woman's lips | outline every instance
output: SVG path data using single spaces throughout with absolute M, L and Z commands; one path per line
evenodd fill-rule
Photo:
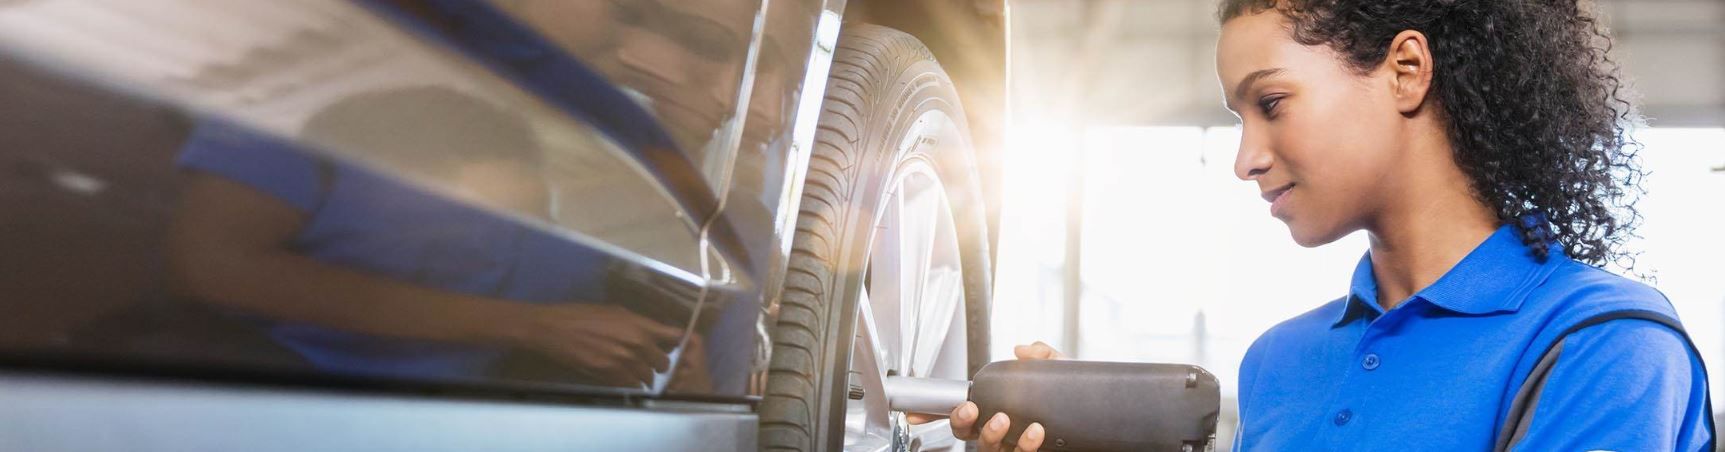
M 1287 202 L 1288 196 L 1295 184 L 1290 183 L 1279 188 L 1270 191 L 1264 192 L 1261 195 L 1265 200 L 1271 203 L 1270 210 L 1271 215 L 1279 218 L 1283 217 Z

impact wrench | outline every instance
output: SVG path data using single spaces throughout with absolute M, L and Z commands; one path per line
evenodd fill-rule
M 979 370 L 972 381 L 887 376 L 883 382 L 888 404 L 895 411 L 947 415 L 967 399 L 978 404 L 978 424 L 985 423 L 997 412 L 1006 412 L 1012 422 L 1004 442 L 1012 445 L 1030 423 L 1040 423 L 1044 429 L 1043 451 L 1166 451 L 1199 452 L 1213 449 L 1220 404 L 1219 385 L 1214 376 L 1198 366 L 1175 364 L 1102 362 L 1063 360 L 994 361 Z

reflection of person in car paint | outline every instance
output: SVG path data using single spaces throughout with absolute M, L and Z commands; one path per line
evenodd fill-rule
M 622 87 L 641 95 L 681 148 L 699 150 L 735 112 L 735 98 L 742 79 L 751 29 L 758 2 L 743 0 L 676 1 L 671 0 L 515 0 L 501 5 L 530 23 L 539 24 L 538 31 Z
M 442 88 L 413 88 L 356 95 L 315 114 L 302 131 L 305 141 L 360 157 L 366 166 L 302 153 L 292 145 L 214 121 L 199 125 L 179 160 L 185 171 L 184 194 L 170 233 L 170 270 L 178 287 L 193 298 L 274 320 L 268 334 L 321 369 L 345 373 L 430 377 L 481 377 L 510 349 L 526 349 L 548 356 L 604 384 L 636 386 L 670 364 L 667 355 L 683 332 L 612 305 L 570 302 L 576 295 L 596 293 L 598 269 L 565 241 L 494 213 L 501 210 L 523 217 L 547 217 L 548 187 L 537 171 L 540 150 L 527 123 L 480 100 Z M 465 204 L 415 188 L 401 180 L 431 182 Z

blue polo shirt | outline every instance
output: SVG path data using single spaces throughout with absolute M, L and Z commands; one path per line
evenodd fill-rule
M 181 168 L 222 177 L 263 193 L 306 215 L 305 223 L 287 245 L 310 259 L 383 279 L 449 292 L 501 300 L 541 304 L 603 300 L 603 261 L 585 247 L 481 209 L 437 195 L 365 167 L 307 153 L 291 143 L 220 121 L 201 121 L 183 148 L 177 162 Z M 483 376 L 506 351 L 498 347 L 373 336 L 299 322 L 267 321 L 268 335 L 276 342 L 301 354 L 317 368 L 336 373 L 430 378 L 469 378 Z
M 1241 364 L 1239 394 L 1240 425 L 1234 450 L 1265 451 L 1320 450 L 1490 451 L 1522 381 L 1561 331 L 1595 314 L 1624 309 L 1644 309 L 1677 319 L 1673 306 L 1656 289 L 1567 258 L 1556 245 L 1543 263 L 1533 257 L 1511 224 L 1500 228 L 1436 282 L 1386 312 L 1380 307 L 1370 256 L 1363 257 L 1354 272 L 1349 295 L 1276 325 L 1253 342 Z M 1708 439 L 1705 372 L 1679 332 L 1654 322 L 1624 318 L 1584 328 L 1564 338 L 1557 361 L 1533 405 L 1531 424 L 1513 450 L 1577 450 L 1661 451 L 1701 449 Z

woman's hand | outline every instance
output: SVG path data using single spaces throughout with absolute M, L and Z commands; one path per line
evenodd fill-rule
M 1043 441 L 1045 432 L 1039 423 L 1031 423 L 1019 437 L 1014 450 L 1002 444 L 1011 422 L 1006 413 L 998 413 L 977 429 L 978 406 L 968 401 L 955 408 L 950 415 L 950 425 L 956 437 L 965 440 L 980 440 L 981 444 L 977 450 L 986 452 L 1015 450 L 1025 452 L 1038 450 Z M 1062 355 L 1052 347 L 1039 341 L 1029 345 L 1015 346 L 1014 353 L 1019 360 L 1064 359 Z
M 596 376 L 606 383 L 621 386 L 634 386 L 653 381 L 654 372 L 668 369 L 670 364 L 668 354 L 679 342 L 684 330 L 659 323 L 617 306 L 573 303 L 554 305 L 534 306 L 531 320 L 510 327 L 524 327 L 521 346 L 544 353 L 566 364 Z

